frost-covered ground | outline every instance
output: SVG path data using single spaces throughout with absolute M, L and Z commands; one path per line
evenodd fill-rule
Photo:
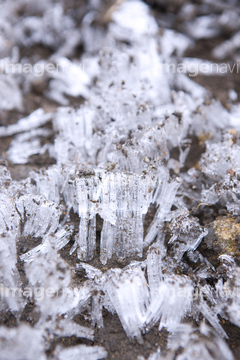
M 0 136 L 1 163 L 0 172 L 0 360 L 27 360 L 133 359 L 144 360 L 232 360 L 240 349 L 240 149 L 240 107 L 238 100 L 237 82 L 232 82 L 223 105 L 207 88 L 200 85 L 202 77 L 220 77 L 223 88 L 230 75 L 237 77 L 239 69 L 240 9 L 234 1 L 218 1 L 202 0 L 197 3 L 178 1 L 148 1 L 155 11 L 139 0 L 64 2 L 23 0 L 17 1 L 0 1 L 0 113 L 1 117 Z M 213 46 L 208 58 L 185 56 L 212 39 Z

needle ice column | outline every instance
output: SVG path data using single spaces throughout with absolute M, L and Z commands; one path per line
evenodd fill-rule
M 118 257 L 123 258 L 133 254 L 142 255 L 143 239 L 143 222 L 142 217 L 147 211 L 152 199 L 152 191 L 154 187 L 154 180 L 149 176 L 141 176 L 134 174 L 100 172 L 96 174 L 90 173 L 82 177 L 76 179 L 77 195 L 78 197 L 80 222 L 77 243 L 79 247 L 78 252 L 78 257 L 82 260 L 87 260 L 92 259 L 96 245 L 96 220 L 95 215 L 98 213 L 104 220 L 101 236 L 101 262 L 104 263 L 116 253 Z
M 116 173 L 118 174 L 110 174 L 105 180 L 103 186 L 104 186 L 102 196 L 103 196 L 104 210 L 101 216 L 105 219 L 101 235 L 101 262 L 105 264 L 110 257 L 111 259 L 113 252 L 122 259 L 126 257 L 134 254 L 142 256 L 143 242 L 143 214 L 146 214 L 149 206 L 152 200 L 152 191 L 154 187 L 154 182 L 150 176 L 141 176 L 134 174 Z M 113 213 L 106 214 L 109 209 Z M 112 214 L 114 221 L 111 221 Z
M 146 308 L 149 303 L 149 293 L 144 273 L 139 266 L 137 266 L 121 271 L 120 269 L 116 269 L 109 271 L 109 279 L 107 283 L 107 291 L 121 321 L 123 327 L 128 337 L 132 338 L 136 337 L 140 343 L 142 342 L 141 333 L 141 328 L 145 318 Z

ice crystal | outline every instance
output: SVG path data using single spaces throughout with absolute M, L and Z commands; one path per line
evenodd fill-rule
M 41 360 L 46 360 L 44 340 L 42 336 L 42 331 L 40 330 L 34 329 L 28 325 L 23 324 L 17 328 L 9 328 L 1 326 L 0 329 L 0 334 L 1 352 L 2 350 L 1 358 L 4 360 L 11 359 L 11 360 L 19 358 L 19 354 L 23 358 L 27 360 L 31 360 L 35 356 Z
M 233 323 L 238 326 L 240 326 L 239 311 L 239 282 L 238 278 L 239 274 L 239 266 L 234 269 L 233 265 L 233 270 L 228 280 L 224 284 L 221 278 L 216 285 L 217 295 L 218 302 L 216 306 L 217 311 L 220 311 L 222 316 L 227 319 L 228 319 Z M 231 260 L 231 265 L 234 264 Z
M 206 324 L 202 323 L 200 327 L 200 332 L 195 329 L 191 329 L 191 326 L 185 324 L 178 327 L 176 333 L 171 337 L 170 342 L 170 347 L 175 350 L 172 355 L 176 354 L 177 349 L 184 349 L 175 358 L 179 360 L 188 359 L 196 359 L 200 357 L 202 359 L 224 359 L 233 359 L 233 355 L 227 345 L 215 332 L 208 328 Z
M 80 95 L 84 98 L 87 98 L 89 95 L 88 85 L 90 84 L 90 79 L 88 76 L 80 67 L 81 64 L 74 64 L 70 62 L 67 58 L 58 58 L 56 66 L 62 70 L 55 71 L 51 76 L 49 87 L 49 89 L 46 93 L 47 97 L 63 105 L 67 105 L 70 103 L 64 95 L 75 97 L 79 97 Z
M 53 333 L 61 337 L 70 337 L 74 334 L 76 337 L 85 338 L 90 340 L 94 340 L 94 331 L 93 329 L 81 326 L 76 323 L 67 321 L 63 319 L 57 323 L 57 326 L 55 330 L 53 330 Z
M 154 297 L 152 297 L 151 303 L 147 311 L 145 323 L 148 331 L 160 318 L 159 329 L 160 330 L 164 327 L 168 329 L 169 331 L 174 332 L 181 320 L 188 311 L 190 311 L 192 300 L 192 296 L 193 288 L 190 280 L 185 277 L 170 276 L 165 278 L 159 285 L 158 290 Z
M 112 270 L 110 274 L 107 286 L 107 290 L 111 300 L 117 312 L 125 331 L 130 338 L 136 337 L 141 343 L 141 333 L 140 329 L 144 321 L 146 312 L 146 308 L 149 303 L 148 288 L 147 290 L 146 282 L 143 271 L 138 267 L 134 267 L 121 273 L 121 270 Z
M 0 87 L 1 88 L 0 95 L 0 109 L 3 110 L 21 110 L 22 108 L 22 96 L 19 87 L 19 85 L 15 78 L 10 74 L 1 74 Z M 11 96 L 13 92 L 14 96 Z
M 182 256 L 184 252 L 191 250 L 195 251 L 201 241 L 208 233 L 207 229 L 202 229 L 198 222 L 198 219 L 194 218 L 191 219 L 189 216 L 179 216 L 171 222 L 170 229 L 171 233 L 171 237 L 168 244 L 173 244 L 177 241 L 177 257 Z M 191 237 L 189 240 L 189 231 L 191 233 Z
M 66 349 L 68 348 L 57 347 L 56 352 L 56 359 L 61 360 L 72 360 L 78 358 L 79 360 L 83 360 L 87 359 L 92 360 L 98 360 L 106 358 L 108 354 L 104 348 L 99 346 L 93 346 L 80 345 L 73 347 Z
M 37 237 L 42 236 L 49 233 L 55 232 L 58 226 L 59 222 L 60 213 L 59 209 L 54 202 L 48 202 L 41 196 L 21 196 L 16 202 L 16 207 L 20 215 L 22 220 L 25 220 L 23 232 L 23 236 L 31 235 Z
M 24 132 L 32 130 L 44 125 L 45 124 L 51 119 L 51 114 L 47 113 L 44 113 L 43 109 L 40 108 L 32 113 L 28 117 L 20 119 L 16 124 L 8 125 L 10 126 L 0 127 L 0 135 L 1 137 L 6 136 L 10 136 L 15 134 Z
M 50 135 L 50 131 L 46 129 L 36 129 L 38 130 L 33 130 L 26 133 L 20 134 L 14 138 L 11 144 L 7 153 L 7 156 L 9 160 L 16 164 L 24 164 L 28 163 L 29 159 L 32 155 L 40 154 L 42 155 L 48 150 L 49 146 L 46 144 L 45 146 L 41 146 L 41 139 Z
M 1 262 L 0 271 L 1 285 L 0 289 L 1 293 L 1 299 L 0 303 L 1 309 L 5 309 L 10 308 L 12 312 L 19 316 L 24 307 L 26 303 L 24 298 L 22 297 L 21 288 L 21 280 L 16 264 L 17 264 L 16 237 L 12 234 L 4 234 L 4 233 L 0 235 L 0 264 Z

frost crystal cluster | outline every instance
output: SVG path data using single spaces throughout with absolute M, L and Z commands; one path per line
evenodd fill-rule
M 165 17 L 160 13 L 155 17 L 147 4 L 139 0 L 111 1 L 56 2 L 52 1 L 1 1 L 0 66 L 0 148 L 2 152 L 0 162 L 0 359 L 81 360 L 113 359 L 171 360 L 230 360 L 235 358 L 231 348 L 231 329 L 240 327 L 240 136 L 240 108 L 235 99 L 237 95 L 233 89 L 230 93 L 228 106 L 224 106 L 184 71 L 165 71 L 168 64 L 203 65 L 203 60 L 185 57 L 185 52 L 193 47 L 196 40 L 214 38 L 227 29 L 231 37 L 213 49 L 212 54 L 219 62 L 227 53 L 230 57 L 239 46 L 240 19 L 231 2 L 198 1 L 177 6 L 179 32 L 172 30 L 175 17 L 165 3 Z M 132 349 L 128 357 L 125 345 Z M 210 59 L 205 65 L 212 67 Z

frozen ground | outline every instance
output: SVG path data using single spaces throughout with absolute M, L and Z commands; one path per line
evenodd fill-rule
M 239 59 L 240 9 L 234 1 L 200 1 L 196 3 L 176 1 L 69 1 L 64 2 L 23 0 L 17 1 L 0 1 L 0 70 L 0 148 L 1 152 L 0 179 L 0 359 L 24 360 L 119 359 L 158 360 L 237 359 L 240 347 L 240 152 Z

